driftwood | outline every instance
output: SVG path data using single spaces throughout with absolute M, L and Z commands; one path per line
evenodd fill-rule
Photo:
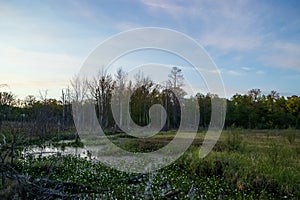
M 165 197 L 168 199 L 172 199 L 173 198 L 177 195 L 180 194 L 181 190 L 177 189 L 176 190 L 167 192 L 164 196 Z
M 78 198 L 83 195 L 92 194 L 100 194 L 108 191 L 105 189 L 91 186 L 78 183 L 71 182 L 59 181 L 51 180 L 47 178 L 34 178 L 28 175 L 20 174 L 9 164 L 1 164 L 0 168 L 6 178 L 17 181 L 19 189 L 20 195 L 23 199 L 33 198 L 36 199 L 74 199 Z
M 61 180 L 52 180 L 47 177 L 40 178 L 36 178 L 27 174 L 21 174 L 9 163 L 0 163 L 0 170 L 5 177 L 5 178 L 10 180 L 10 183 L 14 182 L 16 186 L 15 189 L 17 193 L 17 198 L 26 199 L 41 199 L 45 200 L 56 199 L 83 199 L 91 195 L 91 196 L 95 195 L 97 196 L 109 192 L 109 188 L 97 187 L 92 186 L 79 183 L 63 181 Z M 140 184 L 145 179 L 145 175 L 140 174 L 136 175 L 133 175 L 126 178 L 122 178 L 115 181 L 126 182 L 129 184 Z M 180 188 L 175 190 L 170 190 L 165 192 L 161 197 L 168 199 L 175 199 L 181 192 Z M 51 167 L 53 163 L 51 163 L 49 167 Z M 16 195 L 15 193 L 11 195 Z

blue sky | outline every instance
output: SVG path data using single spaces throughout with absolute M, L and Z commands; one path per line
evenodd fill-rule
M 48 96 L 59 98 L 61 89 L 67 86 L 71 77 L 79 72 L 81 65 L 93 49 L 104 40 L 113 35 L 133 28 L 152 27 L 161 27 L 173 29 L 181 32 L 193 38 L 205 48 L 220 70 L 228 97 L 236 93 L 244 93 L 253 88 L 259 88 L 266 93 L 272 90 L 276 90 L 282 95 L 300 94 L 300 1 L 294 0 L 279 1 L 275 0 L 270 1 L 248 0 L 239 1 L 195 0 L 167 0 L 163 1 L 155 0 L 142 0 L 78 1 L 74 0 L 52 1 L 28 1 L 0 1 L 0 65 L 1 83 L 9 84 L 9 88 L 1 88 L 2 91 L 11 91 L 21 99 L 30 94 L 38 96 L 40 90 L 48 90 Z

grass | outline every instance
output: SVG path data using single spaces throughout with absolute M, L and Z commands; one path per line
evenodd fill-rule
M 168 199 L 170 194 L 174 199 L 219 199 L 295 199 L 300 199 L 300 131 L 291 129 L 283 130 L 244 130 L 233 128 L 223 132 L 212 152 L 203 159 L 199 159 L 199 148 L 205 136 L 205 132 L 198 133 L 193 144 L 184 155 L 174 163 L 167 167 L 149 174 L 129 174 L 117 171 L 95 161 L 74 156 L 54 156 L 38 158 L 29 157 L 24 160 L 19 159 L 16 163 L 17 170 L 23 174 L 28 174 L 33 177 L 38 178 L 47 177 L 52 180 L 59 180 L 79 183 L 94 188 L 96 192 L 85 194 L 80 194 L 82 198 L 91 198 L 110 199 L 114 198 L 129 199 Z M 111 140 L 124 149 L 136 152 L 149 152 L 160 148 L 168 143 L 174 136 L 176 132 L 162 132 L 150 138 L 142 139 L 127 137 L 123 134 L 111 136 Z M 76 192 L 69 189 L 69 193 Z

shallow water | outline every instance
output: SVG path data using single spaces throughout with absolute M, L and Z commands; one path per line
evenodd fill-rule
M 71 155 L 78 156 L 78 157 L 91 159 L 91 157 L 86 148 L 72 147 L 55 147 L 51 145 L 38 146 L 34 145 L 32 146 L 26 147 L 21 153 L 24 158 L 29 157 L 27 156 L 32 156 L 36 158 L 39 157 L 46 157 L 54 155 L 61 155 L 59 156 Z

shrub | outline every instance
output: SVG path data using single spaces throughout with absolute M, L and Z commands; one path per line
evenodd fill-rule
M 292 144 L 295 142 L 296 136 L 296 130 L 294 130 L 290 128 L 287 130 L 287 131 L 286 135 L 287 139 L 291 145 Z
M 226 145 L 228 150 L 231 151 L 236 151 L 243 150 L 243 137 L 241 136 L 242 132 L 242 130 L 238 128 L 232 127 L 230 131 L 228 133 L 226 140 Z

